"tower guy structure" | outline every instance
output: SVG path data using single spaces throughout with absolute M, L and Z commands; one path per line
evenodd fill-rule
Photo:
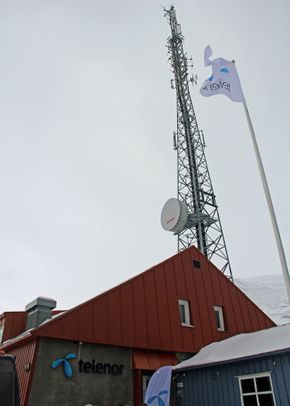
M 176 90 L 177 104 L 177 130 L 174 134 L 174 148 L 177 152 L 177 199 L 169 199 L 162 210 L 161 221 L 163 228 L 176 234 L 178 238 L 178 251 L 194 245 L 225 274 L 232 281 L 232 273 L 215 197 L 204 151 L 205 145 L 203 135 L 199 129 L 193 106 L 189 89 L 189 82 L 196 80 L 193 78 L 189 79 L 189 61 L 184 53 L 183 44 L 184 40 L 180 26 L 177 22 L 174 6 L 164 12 L 171 27 L 171 35 L 168 39 L 167 48 L 174 78 L 171 82 L 171 87 Z

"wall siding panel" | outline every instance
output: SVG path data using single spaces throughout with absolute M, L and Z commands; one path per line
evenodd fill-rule
M 244 314 L 243 310 L 244 310 L 241 306 L 237 292 L 236 287 L 232 288 L 234 289 L 230 289 L 230 294 L 231 300 L 233 304 L 234 313 L 236 321 L 236 324 L 238 329 L 238 333 L 240 333 L 243 331 L 245 331 Z
M 166 277 L 166 291 L 169 299 L 168 302 L 168 309 L 170 316 L 169 321 L 172 340 L 172 345 L 176 348 L 184 348 L 183 337 L 183 331 L 179 324 L 181 324 L 179 311 L 178 300 L 179 299 L 177 292 L 176 284 L 176 280 L 172 262 L 167 260 L 164 265 L 164 270 Z M 178 328 L 175 327 L 178 326 Z
M 210 342 L 217 341 L 221 339 L 220 334 L 217 330 L 216 324 L 213 307 L 215 303 L 215 298 L 213 293 L 211 277 L 211 274 L 208 269 L 208 263 L 203 264 L 204 268 L 202 274 L 204 290 L 205 295 L 207 312 L 207 316 L 209 321 L 209 325 L 211 329 L 211 336 Z
M 238 327 L 236 318 L 235 311 L 231 296 L 230 295 L 230 288 L 229 284 L 225 283 L 222 282 L 224 282 L 220 277 L 220 284 L 223 298 L 224 310 L 225 312 L 226 326 L 229 336 L 238 334 Z
M 195 282 L 194 273 L 199 271 L 195 268 L 193 268 L 192 259 L 188 252 L 184 256 L 185 279 L 187 294 L 190 299 L 191 304 L 192 322 L 194 327 L 192 337 L 192 344 L 191 344 L 193 348 L 200 348 L 204 340 L 201 327 L 202 322 L 201 317 L 202 309 L 200 309 L 198 303 L 197 299 Z M 184 346 L 188 345 L 184 342 Z
M 133 298 L 134 306 L 133 304 L 134 314 L 135 334 L 136 344 L 139 346 L 148 346 L 147 325 L 147 321 L 145 305 L 144 285 L 143 280 L 143 275 L 142 278 L 137 278 L 139 279 L 134 280 L 132 290 L 133 288 Z
M 160 293 L 156 291 L 155 279 L 153 271 L 144 276 L 144 291 L 145 297 L 146 315 L 148 335 L 148 342 L 149 346 L 156 347 L 160 347 L 160 341 L 159 326 L 158 321 L 156 317 L 149 317 L 156 312 L 157 304 L 157 295 Z
M 178 297 L 181 299 L 188 299 L 187 294 L 186 286 L 184 276 L 184 268 L 181 255 L 179 256 L 174 258 L 173 264 L 174 270 L 178 276 L 176 279 L 176 285 Z
M 24 312 L 6 312 L 1 315 L 0 322 L 0 326 L 5 326 L 2 339 L 3 342 L 12 338 L 22 333 L 25 331 L 26 321 L 26 313 Z
M 83 341 L 88 340 L 90 340 L 89 341 L 93 339 L 93 304 L 91 303 L 83 307 L 79 308 L 78 315 L 78 330 L 79 328 L 78 335 L 79 337 L 83 339 Z M 80 333 L 81 333 L 81 337 L 80 337 Z
M 174 382 L 182 382 L 184 386 L 184 397 L 177 399 L 176 406 L 240 406 L 240 396 L 238 376 L 266 372 L 270 372 L 276 404 L 276 406 L 285 406 L 290 404 L 289 388 L 290 372 L 290 350 L 288 354 L 284 354 L 268 356 L 220 365 L 202 367 L 189 370 L 179 371 L 174 378 Z
M 204 345 L 205 345 L 211 341 L 212 332 L 211 331 L 211 327 L 209 321 L 208 308 L 208 304 L 206 300 L 205 291 L 203 283 L 202 270 L 201 271 L 197 271 L 194 273 L 195 279 L 196 295 L 198 303 L 199 308 L 201 311 L 201 323 L 200 328 L 202 332 L 202 334 L 204 338 Z
M 30 387 L 33 375 L 35 362 L 36 357 L 35 357 L 37 346 L 37 340 L 32 340 L 21 346 L 13 348 L 6 352 L 11 355 L 15 356 L 16 367 L 18 376 L 19 383 L 20 399 L 20 406 L 26 406 L 28 401 Z M 30 369 L 26 372 L 25 367 L 30 364 Z
M 135 330 L 134 317 L 133 300 L 132 285 L 128 284 L 121 287 L 121 318 L 122 340 L 123 343 L 130 342 L 135 342 Z
M 289 357 L 279 357 L 273 357 L 273 359 L 270 359 L 268 364 L 269 364 L 268 368 L 272 368 L 270 369 L 276 372 L 272 374 L 272 379 L 275 380 L 275 384 L 276 388 L 279 387 L 279 390 L 274 391 L 279 395 L 280 401 L 281 402 L 285 401 L 287 403 L 280 403 L 290 405 L 290 399 L 288 389 L 290 382 Z M 274 367 L 273 363 L 277 364 Z M 284 384 L 280 384 L 281 381 Z
M 107 311 L 108 319 L 108 338 L 109 342 L 113 340 L 115 340 L 121 344 L 122 343 L 121 324 L 121 311 L 120 294 L 120 290 L 113 290 L 108 296 L 108 307 Z
M 161 344 L 162 348 L 171 348 L 172 346 L 171 334 L 170 321 L 169 309 L 168 304 L 168 297 L 165 277 L 164 272 L 164 268 L 163 266 L 155 273 L 155 277 L 156 291 L 160 293 L 157 296 L 157 313 L 158 321 L 160 332 L 160 336 Z M 162 291 L 165 294 L 161 294 Z
M 108 341 L 108 303 L 107 296 L 101 296 L 101 297 L 97 299 L 95 303 L 93 305 L 93 316 L 92 320 L 88 320 L 88 322 L 91 322 L 93 326 L 93 333 L 94 341 L 97 342 L 99 341 L 104 343 Z

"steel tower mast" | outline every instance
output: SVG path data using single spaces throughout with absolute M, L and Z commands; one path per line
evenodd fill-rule
M 183 51 L 183 38 L 180 26 L 177 22 L 175 10 L 172 5 L 169 10 L 164 10 L 171 28 L 171 35 L 168 39 L 167 45 L 169 54 L 169 58 L 174 76 L 171 82 L 172 87 L 176 89 L 177 103 L 177 130 L 174 134 L 174 148 L 177 152 L 177 193 L 178 201 L 186 203 L 188 214 L 186 223 L 181 231 L 175 232 L 178 237 L 178 252 L 192 245 L 196 245 L 200 251 L 220 269 L 232 281 L 232 273 L 215 197 L 204 151 L 205 146 L 203 134 L 199 129 L 189 90 L 189 76 L 188 72 L 189 62 Z M 190 81 L 196 81 L 192 77 Z

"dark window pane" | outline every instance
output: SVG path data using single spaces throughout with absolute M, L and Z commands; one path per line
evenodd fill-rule
M 180 318 L 182 323 L 185 323 L 186 322 L 185 313 L 185 306 L 181 304 L 179 305 L 180 313 Z
M 220 329 L 221 327 L 220 320 L 220 316 L 218 311 L 215 311 L 215 315 L 216 323 L 217 328 Z
M 199 261 L 195 260 L 193 260 L 193 266 L 197 268 L 201 268 L 201 265 Z
M 245 396 L 243 397 L 244 405 L 245 406 L 258 406 L 257 399 L 256 400 L 256 395 L 247 395 L 249 396 Z
M 256 380 L 257 388 L 258 392 L 271 391 L 271 389 L 270 380 L 268 376 L 264 377 L 256 378 Z
M 241 379 L 242 393 L 250 393 L 255 392 L 254 380 L 252 379 L 243 379 L 242 381 Z
M 260 406 L 274 406 L 274 402 L 272 394 L 260 394 L 259 397 Z

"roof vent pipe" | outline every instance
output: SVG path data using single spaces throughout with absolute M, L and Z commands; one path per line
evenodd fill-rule
M 50 298 L 38 297 L 27 305 L 25 308 L 27 315 L 26 326 L 26 330 L 37 327 L 47 319 L 51 319 L 52 315 L 52 311 L 56 306 L 56 301 Z

